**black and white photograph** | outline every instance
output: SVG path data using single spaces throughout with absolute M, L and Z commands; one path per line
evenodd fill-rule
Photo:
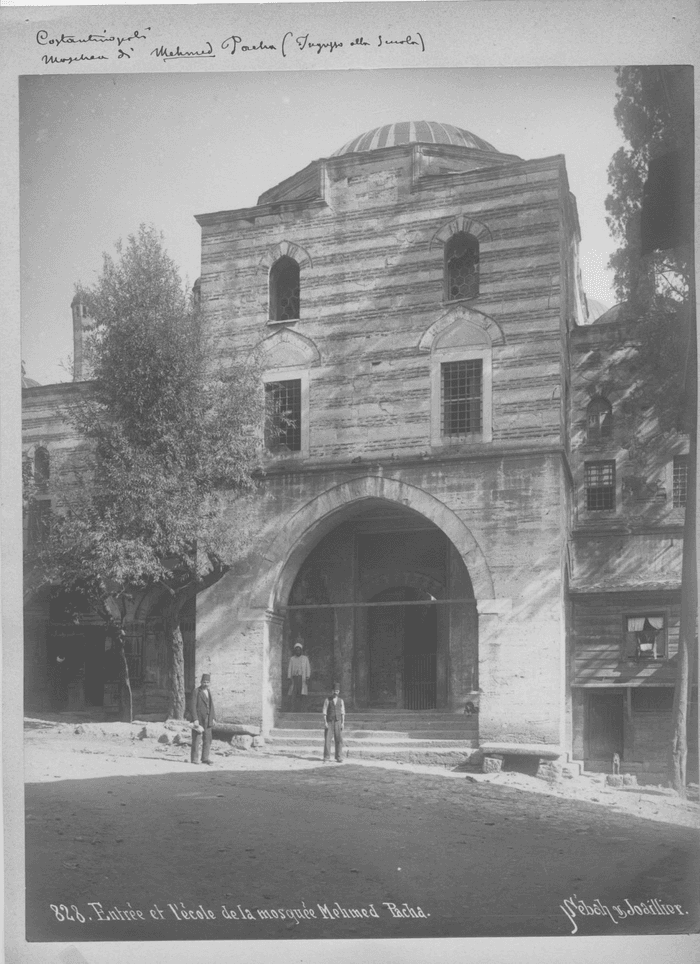
M 658 56 L 583 59 L 442 56 L 470 34 L 468 11 L 500 3 L 271 5 L 174 8 L 27 8 L 22 69 L 16 73 L 18 277 L 14 387 L 16 427 L 3 435 L 3 480 L 13 470 L 3 542 L 3 579 L 6 829 L 21 883 L 13 907 L 21 922 L 8 961 L 147 959 L 233 959 L 259 950 L 294 961 L 328 954 L 386 960 L 499 953 L 510 938 L 541 961 L 539 938 L 559 938 L 560 955 L 600 938 L 604 954 L 662 961 L 664 947 L 684 962 L 700 925 L 696 546 L 697 352 L 694 238 L 695 68 L 689 59 Z M 460 10 L 455 35 L 443 42 L 449 10 Z

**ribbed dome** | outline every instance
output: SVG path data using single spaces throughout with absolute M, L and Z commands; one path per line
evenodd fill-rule
M 499 153 L 495 147 L 469 131 L 447 124 L 424 121 L 415 121 L 411 122 L 402 122 L 381 126 L 356 137 L 334 152 L 332 156 L 376 150 L 381 148 L 405 145 L 412 143 L 429 143 L 450 145 L 494 153 Z

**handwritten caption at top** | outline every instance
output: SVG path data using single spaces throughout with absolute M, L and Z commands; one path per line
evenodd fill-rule
M 419 31 L 398 36 L 376 35 L 361 35 L 348 39 L 316 37 L 309 33 L 286 32 L 279 38 L 257 39 L 233 33 L 221 41 L 204 40 L 196 43 L 159 44 L 151 47 L 154 39 L 148 26 L 123 35 L 111 34 L 106 30 L 79 35 L 61 33 L 53 36 L 46 30 L 38 31 L 35 38 L 39 48 L 46 48 L 40 59 L 47 65 L 70 64 L 89 61 L 129 60 L 146 56 L 161 61 L 211 59 L 220 56 L 237 56 L 241 58 L 248 54 L 264 54 L 286 58 L 299 55 L 319 55 L 327 57 L 341 50 L 354 52 L 366 48 L 382 49 L 392 51 L 409 49 L 414 52 L 426 53 L 426 46 L 423 34 Z

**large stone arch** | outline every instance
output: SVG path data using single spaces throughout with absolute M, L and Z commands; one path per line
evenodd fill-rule
M 250 609 L 278 614 L 283 610 L 296 575 L 308 554 L 323 537 L 340 523 L 350 507 L 363 501 L 380 499 L 402 504 L 430 520 L 445 533 L 460 554 L 468 570 L 476 600 L 494 598 L 493 581 L 484 554 L 470 530 L 454 512 L 433 496 L 413 485 L 383 476 L 365 476 L 337 485 L 308 502 L 288 519 L 265 549 L 261 565 L 263 571 L 249 602 Z

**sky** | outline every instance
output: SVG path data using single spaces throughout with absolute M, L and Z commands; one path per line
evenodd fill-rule
M 604 201 L 608 192 L 607 167 L 622 139 L 613 117 L 616 88 L 614 68 L 473 68 L 330 71 L 294 71 L 20 77 L 20 232 L 22 356 L 28 375 L 42 384 L 69 381 L 72 346 L 71 304 L 75 283 L 92 284 L 100 273 L 103 251 L 114 253 L 114 242 L 136 232 L 140 223 L 152 223 L 163 232 L 167 250 L 191 286 L 200 273 L 200 231 L 195 214 L 253 206 L 260 194 L 318 158 L 325 157 L 362 132 L 387 123 L 408 120 L 432 120 L 468 129 L 504 152 L 528 159 L 564 154 L 571 188 L 577 199 L 582 235 L 580 258 L 586 295 L 611 306 L 614 302 L 607 260 L 616 247 L 606 227 Z

